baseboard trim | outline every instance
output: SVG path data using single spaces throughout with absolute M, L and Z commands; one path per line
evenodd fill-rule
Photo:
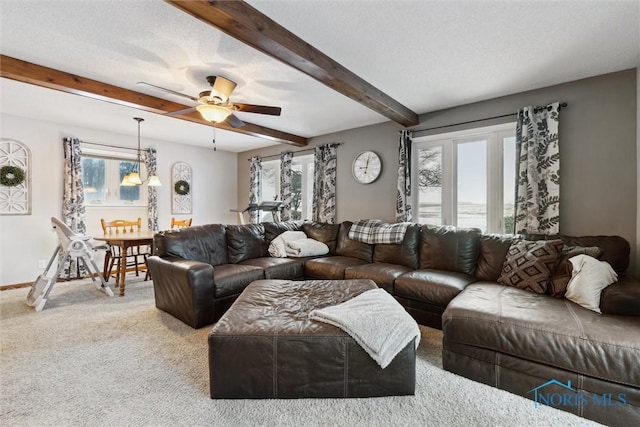
M 26 283 L 21 283 L 6 285 L 0 285 L 0 291 L 23 288 L 31 286 L 33 282 L 24 282 Z
M 18 289 L 32 286 L 33 282 L 23 282 L 25 283 L 20 283 L 5 285 L 0 285 L 0 291 L 2 291 L 14 289 Z M 72 281 L 73 280 L 79 280 L 91 277 L 88 275 L 80 279 L 76 278 L 69 279 L 65 278 L 58 278 L 57 282 L 56 283 Z M 97 278 L 99 274 L 93 274 L 93 276 Z

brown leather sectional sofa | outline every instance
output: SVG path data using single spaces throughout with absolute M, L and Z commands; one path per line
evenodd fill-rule
M 154 283 L 156 306 L 195 328 L 216 322 L 251 281 L 259 279 L 371 279 L 394 296 L 420 324 L 444 330 L 443 367 L 453 372 L 534 399 L 539 386 L 552 379 L 564 383 L 570 380 L 576 396 L 586 396 L 558 407 L 607 424 L 621 424 L 640 419 L 640 283 L 625 276 L 629 261 L 630 248 L 627 241 L 618 236 L 527 236 L 527 240 L 561 238 L 567 246 L 598 246 L 603 252 L 600 259 L 608 262 L 619 275 L 619 281 L 601 292 L 601 315 L 563 299 L 496 284 L 513 237 L 505 235 L 482 235 L 478 229 L 410 225 L 402 243 L 370 245 L 347 238 L 351 221 L 339 224 L 289 222 L 252 225 L 206 225 L 157 233 L 154 240 L 156 255 L 149 258 L 149 267 Z M 302 230 L 311 238 L 324 242 L 331 248 L 327 256 L 303 258 L 271 258 L 267 251 L 269 242 L 286 230 Z

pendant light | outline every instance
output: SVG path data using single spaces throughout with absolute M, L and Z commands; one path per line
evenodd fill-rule
M 134 117 L 138 124 L 138 135 L 137 158 L 137 168 L 128 174 L 124 176 L 120 185 L 123 186 L 134 186 L 141 185 L 146 181 L 148 186 L 160 186 L 162 185 L 159 179 L 156 175 L 150 175 L 144 180 L 141 179 L 140 174 L 140 165 L 142 160 L 142 156 L 140 144 L 140 123 L 145 119 L 137 117 Z

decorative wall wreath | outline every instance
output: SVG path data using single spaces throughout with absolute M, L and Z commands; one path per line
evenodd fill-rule
M 180 180 L 175 183 L 174 188 L 175 192 L 179 195 L 188 195 L 190 191 L 190 186 L 188 182 L 184 180 Z
M 21 168 L 17 166 L 9 166 L 7 165 L 0 168 L 0 184 L 4 186 L 11 187 L 17 186 L 23 183 L 25 179 L 25 171 Z

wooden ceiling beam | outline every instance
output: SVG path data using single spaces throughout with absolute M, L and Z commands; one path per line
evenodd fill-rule
M 5 78 L 95 99 L 154 113 L 163 114 L 188 108 L 189 106 L 148 95 L 94 80 L 35 64 L 11 57 L 0 55 L 0 77 Z M 234 132 L 271 140 L 302 147 L 307 145 L 307 139 L 303 137 L 245 122 L 245 126 L 238 128 L 233 128 L 224 123 L 214 123 L 204 120 L 198 113 L 194 112 L 171 117 Z
M 407 127 L 417 125 L 419 121 L 417 114 L 349 70 L 257 10 L 243 1 L 193 0 L 164 0 L 167 2 L 202 21 L 219 29 L 242 42 L 314 78 L 327 86 L 390 119 Z

